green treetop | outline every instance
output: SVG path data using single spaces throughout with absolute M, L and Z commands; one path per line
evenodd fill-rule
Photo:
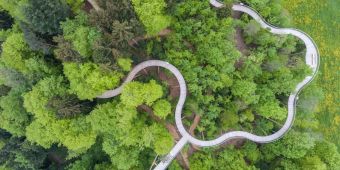
M 122 76 L 122 74 L 118 72 L 109 70 L 105 70 L 97 65 L 93 63 L 86 63 L 82 64 L 72 63 L 64 63 L 64 73 L 70 82 L 70 91 L 75 94 L 81 99 L 89 99 L 91 100 L 97 96 L 110 89 L 114 89 L 119 83 Z
M 166 2 L 163 0 L 132 0 L 132 3 L 137 14 L 144 25 L 148 34 L 151 35 L 157 35 L 160 31 L 164 29 L 170 25 L 170 17 L 164 14 L 164 9 L 166 6 Z
M 171 105 L 167 100 L 163 99 L 159 100 L 153 105 L 154 112 L 155 114 L 156 115 L 164 119 L 171 113 Z

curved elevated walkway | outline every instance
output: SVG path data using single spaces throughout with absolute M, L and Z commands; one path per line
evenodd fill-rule
M 319 67 L 319 55 L 316 44 L 313 41 L 307 34 L 297 29 L 285 28 L 279 28 L 269 24 L 254 10 L 249 7 L 242 5 L 236 4 L 231 8 L 236 11 L 240 11 L 246 13 L 256 20 L 262 27 L 274 34 L 285 35 L 292 35 L 297 37 L 305 43 L 306 47 L 306 53 L 305 60 L 307 65 L 311 67 L 313 71 L 313 75 L 307 76 L 303 81 L 299 83 L 289 97 L 288 104 L 288 113 L 286 121 L 280 130 L 268 136 L 259 136 L 243 131 L 234 131 L 226 133 L 216 139 L 208 141 L 199 140 L 190 135 L 185 128 L 182 122 L 182 111 L 185 101 L 187 93 L 186 83 L 182 75 L 178 69 L 165 61 L 153 60 L 146 61 L 139 64 L 131 71 L 122 85 L 116 89 L 108 91 L 97 98 L 108 98 L 116 96 L 120 94 L 125 84 L 132 81 L 136 74 L 145 68 L 155 66 L 166 68 L 174 74 L 178 81 L 180 86 L 180 95 L 175 112 L 175 119 L 177 127 L 182 136 L 181 140 L 177 142 L 177 143 L 167 156 L 157 165 L 156 170 L 164 170 L 181 150 L 188 142 L 201 147 L 209 147 L 221 144 L 228 140 L 238 138 L 244 138 L 259 143 L 268 143 L 280 138 L 289 130 L 293 123 L 296 110 L 296 105 L 297 97 L 301 90 L 310 82 L 314 79 Z M 221 8 L 225 5 L 215 0 L 211 0 L 212 5 Z

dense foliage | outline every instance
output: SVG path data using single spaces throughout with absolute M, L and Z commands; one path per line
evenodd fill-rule
M 175 128 L 174 113 L 179 94 L 179 86 L 177 80 L 167 71 L 160 68 L 148 68 L 141 71 L 133 81 L 124 85 L 120 95 L 109 99 L 96 98 L 106 91 L 120 86 L 124 78 L 133 67 L 142 61 L 153 59 L 165 60 L 178 68 L 183 75 L 188 87 L 188 94 L 183 113 L 183 121 L 189 132 L 197 138 L 206 140 L 215 138 L 228 131 L 239 130 L 247 131 L 259 135 L 268 135 L 280 129 L 286 118 L 288 96 L 299 81 L 312 72 L 304 62 L 305 47 L 303 43 L 293 36 L 277 36 L 260 27 L 250 16 L 231 12 L 232 0 L 225 0 L 226 8 L 215 9 L 207 1 L 189 0 L 184 1 L 172 0 L 19 0 L 15 1 L 0 0 L 0 19 L 3 24 L 0 28 L 0 169 L 149 169 L 164 157 L 179 139 L 180 135 Z M 190 145 L 186 146 L 172 163 L 169 170 L 190 169 L 196 170 L 225 169 L 339 169 L 340 155 L 336 146 L 314 131 L 320 126 L 315 114 L 316 106 L 324 93 L 314 84 L 299 97 L 295 126 L 283 138 L 273 143 L 259 144 L 240 139 L 236 139 L 214 148 L 200 148 Z M 243 2 L 259 11 L 264 18 L 275 25 L 290 26 L 289 18 L 279 0 L 244 0 Z

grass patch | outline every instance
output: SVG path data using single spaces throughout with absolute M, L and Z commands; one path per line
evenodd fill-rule
M 340 101 L 340 37 L 340 15 L 339 10 L 340 4 L 340 0 L 286 0 L 282 3 L 291 15 L 294 26 L 304 31 L 313 37 L 319 48 L 321 56 L 321 64 L 320 73 L 315 83 L 323 89 L 325 97 L 318 107 L 318 112 L 317 116 L 320 122 L 319 130 L 323 133 L 325 137 L 338 145 L 340 149 L 340 109 L 339 105 Z

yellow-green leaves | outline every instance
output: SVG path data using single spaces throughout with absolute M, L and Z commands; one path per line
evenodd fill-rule
M 128 106 L 135 107 L 142 104 L 152 105 L 154 101 L 162 97 L 163 94 L 162 87 L 155 82 L 157 81 L 152 80 L 148 83 L 144 84 L 137 82 L 133 82 L 129 83 L 125 86 L 121 95 L 121 99 L 124 104 Z
M 23 103 L 21 95 L 22 92 L 17 90 L 11 90 L 8 95 L 0 98 L 0 128 L 2 128 L 6 130 L 12 134 L 16 136 L 24 136 L 25 134 L 25 129 L 28 124 L 29 124 L 30 120 L 29 115 L 23 107 L 22 104 Z
M 238 97 L 244 102 L 247 104 L 253 104 L 257 103 L 259 99 L 259 95 L 256 95 L 255 90 L 256 92 L 256 84 L 253 82 L 245 80 L 236 80 L 233 86 L 232 87 L 231 91 L 234 96 Z
M 130 71 L 131 69 L 132 60 L 128 58 L 118 58 L 117 63 L 118 61 L 118 66 L 124 70 L 122 71 Z
M 167 100 L 163 99 L 156 101 L 154 105 L 153 106 L 154 111 L 155 115 L 156 115 L 162 118 L 163 119 L 165 119 L 171 112 L 171 105 Z
M 171 20 L 169 16 L 165 15 L 164 9 L 166 6 L 166 4 L 164 0 L 132 0 L 132 3 L 136 12 L 140 19 L 140 20 L 144 25 L 148 34 L 151 35 L 157 35 L 160 31 L 164 29 L 170 25 L 170 20 Z
M 62 77 L 49 77 L 51 78 L 46 78 L 38 83 L 30 92 L 24 95 L 24 105 L 27 111 L 31 112 L 34 116 L 34 120 L 27 128 L 26 136 L 28 140 L 34 143 L 37 143 L 45 148 L 49 148 L 53 143 L 57 143 L 61 144 L 65 146 L 73 153 L 77 154 L 84 153 L 88 149 L 95 143 L 96 135 L 92 129 L 92 127 L 86 122 L 85 117 L 80 117 L 72 119 L 66 119 L 60 120 L 56 119 L 55 114 L 52 110 L 47 109 L 46 105 L 47 105 L 49 99 L 57 95 L 65 95 L 67 91 L 67 87 Z
M 277 101 L 268 101 L 270 102 L 266 102 L 263 104 L 259 104 L 259 106 L 257 108 L 257 113 L 260 115 L 264 116 L 266 118 L 273 118 L 279 120 L 284 120 L 286 118 L 288 110 L 284 107 L 281 107 Z
M 25 73 L 29 72 L 28 71 L 28 66 L 26 66 L 25 61 L 25 60 L 34 56 L 34 53 L 30 51 L 30 50 L 24 39 L 23 34 L 19 33 L 12 33 L 6 40 L 2 45 L 2 48 L 1 59 L 7 67 L 10 67 L 15 69 L 20 72 Z
M 72 11 L 76 12 L 79 11 L 84 2 L 84 0 L 66 0 L 66 3 L 71 7 Z
M 105 70 L 97 65 L 93 63 L 86 63 L 82 64 L 74 63 L 64 63 L 64 73 L 70 82 L 70 91 L 75 94 L 81 99 L 92 99 L 101 94 L 107 90 L 115 88 L 119 84 L 122 74 L 115 71 Z

